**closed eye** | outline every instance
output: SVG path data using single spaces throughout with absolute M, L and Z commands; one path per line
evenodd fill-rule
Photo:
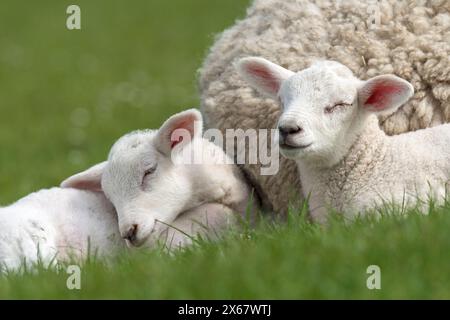
M 347 107 L 352 105 L 352 104 L 341 102 L 340 103 L 334 104 L 335 105 L 325 107 L 324 111 L 326 114 L 330 114 L 339 109 Z
M 143 185 L 147 177 L 151 176 L 156 170 L 157 166 L 158 165 L 154 165 L 154 166 L 148 168 L 144 171 L 143 180 L 142 178 L 142 183 Z

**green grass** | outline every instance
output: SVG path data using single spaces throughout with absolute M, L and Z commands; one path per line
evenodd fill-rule
M 407 217 L 394 216 L 376 221 L 366 219 L 347 226 L 336 220 L 326 229 L 309 224 L 296 211 L 292 212 L 288 223 L 272 225 L 267 223 L 245 232 L 232 232 L 221 241 L 214 243 L 203 241 L 193 247 L 171 255 L 157 250 L 143 250 L 122 255 L 108 267 L 97 261 L 88 263 L 82 268 L 81 281 L 81 290 L 68 290 L 66 286 L 68 275 L 63 271 L 59 273 L 42 270 L 37 274 L 28 274 L 0 279 L 0 298 L 98 298 L 102 299 L 119 298 L 132 299 L 292 299 L 339 298 L 369 299 L 404 298 L 413 299 L 450 298 L 450 275 L 449 271 L 450 259 L 450 222 L 449 207 L 444 207 L 427 216 L 412 213 Z M 367 290 L 366 281 L 369 276 L 366 272 L 369 265 L 378 265 L 381 270 L 381 290 Z
M 67 1 L 23 1 L 3 0 L 0 4 L 0 203 L 5 205 L 35 190 L 55 185 L 68 176 L 104 159 L 112 143 L 123 134 L 134 129 L 156 127 L 170 114 L 199 104 L 195 74 L 216 34 L 244 14 L 248 0 L 96 1 L 78 0 L 82 13 L 82 31 L 68 31 L 65 27 Z M 158 250 L 142 250 L 125 254 L 108 267 L 100 262 L 89 262 L 82 270 L 82 290 L 69 291 L 66 286 L 67 273 L 41 270 L 36 274 L 14 275 L 0 279 L 0 298 L 144 298 L 148 299 L 187 298 L 450 298 L 450 208 L 436 209 L 428 216 L 412 214 L 407 218 L 394 217 L 373 221 L 361 221 L 348 226 L 336 220 L 327 230 L 309 224 L 293 209 L 288 223 L 258 226 L 255 230 L 231 233 L 218 243 L 203 242 L 192 248 L 170 256 Z M 378 265 L 381 269 L 382 290 L 368 290 L 366 285 L 368 265 Z

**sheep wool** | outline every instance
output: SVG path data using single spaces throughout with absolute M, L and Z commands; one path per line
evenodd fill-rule
M 224 131 L 229 128 L 258 129 L 275 128 L 281 111 L 277 102 L 264 97 L 251 88 L 238 74 L 233 63 L 244 56 L 261 56 L 293 71 L 305 69 L 317 60 L 335 60 L 349 67 L 356 76 L 363 80 L 382 74 L 392 73 L 410 82 L 415 88 L 414 97 L 393 114 L 379 118 L 381 127 L 389 135 L 401 133 L 448 122 L 450 118 L 450 1 L 446 0 L 286 0 L 255 0 L 248 9 L 245 17 L 218 37 L 199 72 L 199 83 L 202 109 L 207 127 Z M 298 196 L 301 186 L 296 165 L 292 160 L 280 159 L 280 170 L 276 175 L 268 176 L 260 175 L 260 164 L 243 164 L 243 170 L 270 207 L 277 213 L 284 213 Z

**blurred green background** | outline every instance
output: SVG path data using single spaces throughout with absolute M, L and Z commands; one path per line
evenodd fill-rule
M 170 114 L 199 104 L 196 82 L 196 73 L 216 35 L 244 14 L 250 0 L 201 0 L 75 1 L 31 1 L 1 0 L 0 6 L 0 204 L 5 205 L 35 190 L 56 185 L 68 176 L 106 158 L 108 150 L 116 139 L 125 133 L 134 129 L 158 127 Z M 81 7 L 81 30 L 67 30 L 66 25 L 66 7 L 75 3 Z

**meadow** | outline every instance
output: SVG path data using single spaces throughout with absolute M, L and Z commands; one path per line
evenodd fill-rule
M 81 30 L 67 30 L 66 23 L 68 1 L 49 1 L 29 2 L 5 0 L 0 3 L 0 205 L 6 205 L 33 191 L 57 185 L 65 178 L 105 159 L 109 149 L 116 139 L 125 133 L 136 129 L 157 127 L 171 114 L 200 104 L 195 75 L 216 35 L 244 14 L 249 0 L 95 1 L 80 0 L 75 3 L 81 7 Z M 42 270 L 38 272 L 0 278 L 0 299 L 92 299 L 198 299 L 323 299 L 450 298 L 450 206 L 432 208 L 427 216 L 412 212 L 408 217 L 390 216 L 377 221 L 367 219 L 348 225 L 336 220 L 326 229 L 306 222 L 304 208 L 292 208 L 287 222 L 277 224 L 263 223 L 255 228 L 231 232 L 218 242 L 200 241 L 193 247 L 170 255 L 163 251 L 143 249 L 125 253 L 107 266 L 101 261 L 89 261 L 82 269 L 81 290 L 69 290 L 66 285 L 67 273 Z M 369 265 L 378 265 L 381 271 L 381 289 L 369 290 L 366 284 Z

